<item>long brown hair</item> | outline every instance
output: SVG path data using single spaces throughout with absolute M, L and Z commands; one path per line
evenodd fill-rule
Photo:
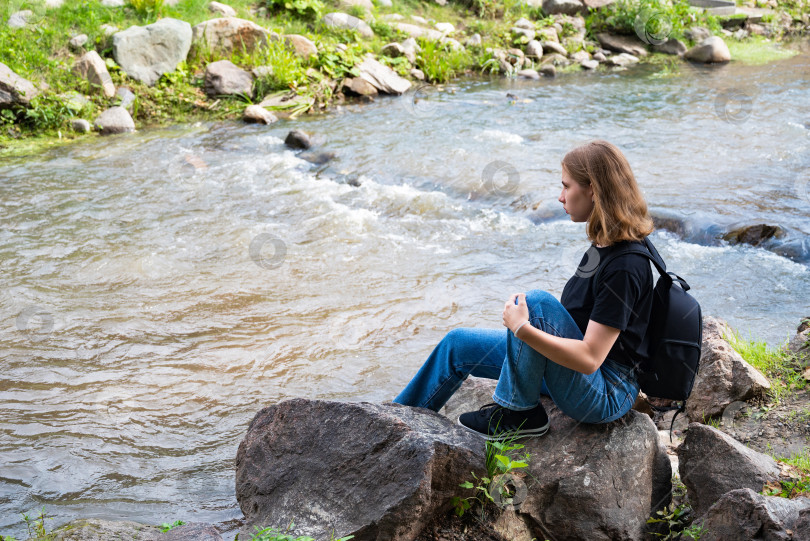
M 649 216 L 646 202 L 638 187 L 635 177 L 625 156 L 615 145 L 603 140 L 594 140 L 569 151 L 562 160 L 562 166 L 571 178 L 584 188 L 591 186 L 594 194 L 594 207 L 588 220 L 586 232 L 589 240 L 603 246 L 608 246 L 623 240 L 641 240 L 654 230 L 653 219 Z

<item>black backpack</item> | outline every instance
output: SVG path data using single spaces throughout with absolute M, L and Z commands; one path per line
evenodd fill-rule
M 636 243 L 629 243 L 626 247 L 616 250 L 599 263 L 593 283 L 596 292 L 601 271 L 609 261 L 624 254 L 635 253 L 643 255 L 652 261 L 660 275 L 654 288 L 650 319 L 646 333 L 637 351 L 626 351 L 620 341 L 618 346 L 634 361 L 634 368 L 641 390 L 649 396 L 683 402 L 680 406 L 661 407 L 651 406 L 657 411 L 677 410 L 670 428 L 670 437 L 675 418 L 685 409 L 687 399 L 691 393 L 698 370 L 702 343 L 702 315 L 699 303 L 686 292 L 691 288 L 683 278 L 672 272 L 667 272 L 665 263 L 649 239 L 644 237 L 645 248 Z

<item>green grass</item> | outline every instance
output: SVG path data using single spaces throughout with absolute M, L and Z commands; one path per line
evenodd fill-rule
M 586 28 L 591 35 L 605 31 L 620 34 L 635 35 L 637 20 L 645 22 L 642 27 L 656 40 L 671 36 L 685 41 L 684 31 L 691 26 L 702 26 L 710 29 L 713 33 L 719 34 L 721 27 L 716 17 L 691 7 L 687 0 L 673 0 L 671 5 L 664 0 L 619 0 L 600 10 L 592 10 L 586 19 Z
M 417 57 L 417 67 L 423 71 L 428 81 L 440 83 L 444 83 L 460 74 L 467 68 L 472 65 L 473 58 L 470 52 L 465 50 L 454 50 L 450 45 L 419 38 L 418 42 L 422 50 Z
M 741 62 L 746 64 L 759 65 L 788 58 L 794 56 L 799 53 L 793 50 L 780 47 L 777 43 L 765 41 L 764 37 L 756 35 L 742 41 L 731 39 L 725 40 L 733 61 Z
M 798 390 L 805 389 L 808 383 L 802 376 L 801 365 L 795 355 L 788 352 L 784 347 L 774 348 L 769 347 L 765 341 L 750 338 L 746 339 L 741 337 L 738 331 L 732 329 L 730 333 L 726 333 L 724 337 L 735 350 L 750 364 L 766 376 L 771 384 L 769 398 L 776 404 L 793 394 Z

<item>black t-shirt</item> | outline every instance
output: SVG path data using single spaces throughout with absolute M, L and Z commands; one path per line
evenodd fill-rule
M 575 273 L 564 286 L 560 302 L 571 314 L 584 336 L 589 320 L 616 328 L 621 331 L 607 357 L 621 364 L 632 366 L 633 362 L 624 350 L 637 351 L 647 329 L 653 298 L 653 276 L 650 260 L 640 254 L 623 254 L 610 261 L 601 273 L 600 288 L 594 299 L 593 288 L 598 264 L 619 247 L 628 245 L 631 241 L 622 241 L 600 249 L 593 243 L 583 256 Z M 642 246 L 642 242 L 632 241 Z

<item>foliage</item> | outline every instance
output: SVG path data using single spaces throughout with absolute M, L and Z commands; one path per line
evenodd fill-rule
M 524 14 L 523 6 L 521 0 L 461 0 L 460 3 L 465 9 L 473 12 L 477 17 L 493 19 L 498 18 L 508 18 L 511 16 L 519 16 Z
M 702 13 L 702 11 L 691 8 L 687 0 L 673 0 L 671 4 L 665 0 L 619 0 L 598 10 L 592 9 L 586 19 L 586 28 L 591 35 L 606 31 L 620 34 L 633 35 L 639 31 L 658 43 L 670 37 L 683 39 L 685 29 L 695 25 L 704 26 L 715 32 L 720 32 L 721 26 L 715 16 Z
M 761 493 L 768 496 L 776 496 L 786 498 L 793 498 L 802 494 L 810 493 L 810 474 L 797 479 L 782 479 L 767 484 Z
M 482 517 L 488 502 L 497 503 L 492 493 L 497 489 L 499 505 L 520 505 L 514 501 L 516 489 L 511 482 L 505 480 L 510 478 L 514 471 L 527 467 L 531 455 L 526 451 L 516 461 L 511 452 L 523 449 L 525 445 L 513 443 L 519 437 L 507 433 L 501 441 L 486 441 L 486 463 L 487 475 L 479 478 L 472 471 L 471 474 L 475 482 L 467 481 L 463 482 L 459 486 L 466 489 L 475 489 L 474 495 L 464 498 L 455 495 L 451 500 L 455 511 L 458 516 L 462 516 L 472 505 L 471 500 L 480 503 Z
M 356 43 L 348 44 L 345 51 L 334 46 L 324 47 L 319 50 L 317 62 L 318 67 L 333 79 L 338 80 L 342 79 L 348 76 L 355 77 L 359 76 L 360 72 L 356 65 L 362 63 L 364 52 L 363 47 Z
M 177 520 L 172 523 L 162 523 L 160 527 L 162 532 L 166 532 L 176 527 L 186 524 L 183 520 Z
M 417 58 L 417 67 L 422 70 L 428 80 L 432 82 L 444 83 L 456 76 L 472 64 L 472 55 L 464 49 L 455 51 L 449 44 L 444 44 L 440 42 L 419 38 L 421 50 Z
M 22 514 L 23 519 L 26 524 L 29 538 L 38 541 L 51 541 L 54 537 L 54 533 L 48 532 L 45 526 L 45 520 L 53 520 L 45 512 L 44 506 L 40 511 L 38 516 L 32 518 L 26 514 Z
M 777 348 L 770 348 L 765 341 L 753 339 L 743 339 L 737 331 L 731 329 L 724 337 L 735 350 L 750 364 L 765 375 L 772 385 L 768 395 L 776 404 L 799 389 L 804 389 L 808 383 L 802 375 L 802 367 L 798 358 L 785 347 Z
M 387 42 L 398 41 L 407 38 L 406 34 L 382 20 L 374 20 L 369 23 L 369 25 L 376 36 L 383 41 Z
M 774 459 L 793 467 L 787 469 L 793 472 L 792 477 L 787 479 L 781 479 L 767 483 L 761 492 L 762 494 L 770 496 L 776 496 L 786 498 L 793 498 L 805 494 L 810 494 L 810 449 L 805 448 L 801 453 L 795 453 L 788 457 L 783 457 L 775 456 L 772 452 L 768 452 Z
M 254 84 L 255 94 L 260 97 L 271 91 L 296 89 L 306 84 L 306 70 L 303 60 L 281 40 L 275 41 L 270 40 L 266 47 L 259 48 L 252 58 L 243 60 L 242 64 L 249 64 L 255 66 L 267 66 L 271 69 L 267 75 L 257 78 Z
M 267 0 L 267 8 L 273 13 L 277 13 L 285 10 L 289 13 L 299 18 L 312 21 L 320 19 L 326 7 L 324 3 L 320 0 Z
M 647 519 L 647 524 L 660 524 L 666 532 L 660 532 L 650 531 L 651 535 L 662 538 L 662 540 L 687 539 L 697 540 L 705 533 L 705 529 L 702 525 L 692 523 L 692 510 L 686 498 L 686 487 L 681 481 L 677 474 L 673 473 L 672 478 L 673 489 L 671 502 L 664 509 L 656 511 L 655 516 Z
M 164 5 L 164 0 L 129 0 L 130 5 L 134 8 L 137 13 L 144 17 L 150 17 L 154 15 L 156 16 L 162 13 Z
M 292 521 L 287 529 L 283 533 L 278 529 L 269 527 L 262 529 L 255 527 L 257 531 L 249 541 L 315 541 L 314 538 L 307 536 L 294 537 L 288 533 L 294 524 Z M 353 535 L 342 537 L 338 539 L 334 539 L 334 533 L 333 531 L 329 541 L 347 541 L 353 538 Z

